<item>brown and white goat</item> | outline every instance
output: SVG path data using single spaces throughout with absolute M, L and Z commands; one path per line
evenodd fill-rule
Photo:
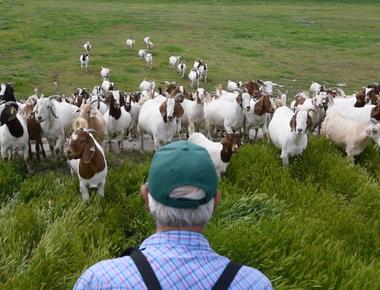
M 215 166 L 217 173 L 219 177 L 225 172 L 228 165 L 232 156 L 238 149 L 241 145 L 240 137 L 239 134 L 226 134 L 223 139 L 219 142 L 214 142 L 208 139 L 201 133 L 194 133 L 189 137 L 188 142 L 194 143 L 205 148 L 208 152 Z
M 80 184 L 80 190 L 83 201 L 87 201 L 89 198 L 88 188 L 97 188 L 97 193 L 102 197 L 104 197 L 104 190 L 108 169 L 106 160 L 102 146 L 96 141 L 92 134 L 95 130 L 79 128 L 72 133 L 69 141 L 66 153 L 71 172 L 74 176 L 74 172 L 78 176 Z
M 30 101 L 26 102 L 26 103 L 22 110 L 26 118 L 27 124 L 27 129 L 29 136 L 28 142 L 29 154 L 29 159 L 33 159 L 33 155 L 31 147 L 31 141 L 34 140 L 35 142 L 35 146 L 36 156 L 37 160 L 40 160 L 40 148 L 44 158 L 46 158 L 46 154 L 43 146 L 42 137 L 43 134 L 42 129 L 40 124 L 36 119 L 34 109 L 35 102 L 31 99 Z

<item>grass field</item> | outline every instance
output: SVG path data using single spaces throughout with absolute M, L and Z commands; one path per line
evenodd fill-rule
M 53 91 L 52 82 L 58 80 L 60 93 L 71 94 L 76 87 L 92 88 L 100 82 L 100 66 L 111 67 L 111 78 L 120 90 L 136 90 L 141 79 L 178 80 L 177 74 L 168 69 L 168 56 L 181 54 L 190 63 L 198 56 L 208 61 L 210 81 L 204 86 L 212 90 L 214 86 L 229 79 L 268 79 L 281 84 L 291 93 L 309 87 L 311 81 L 325 81 L 329 87 L 339 82 L 347 83 L 345 90 L 349 93 L 372 81 L 379 81 L 380 7 L 375 1 L 344 1 L 340 2 L 318 1 L 297 2 L 276 0 L 268 2 L 240 1 L 155 1 L 136 3 L 121 1 L 3 1 L 0 22 L 0 82 L 13 82 L 18 99 L 30 95 L 35 85 L 47 96 Z M 343 152 L 321 137 L 311 137 L 309 145 L 302 157 L 292 160 L 290 168 L 282 168 L 278 152 L 266 141 L 243 146 L 232 162 L 220 185 L 223 196 L 215 217 L 207 229 L 206 234 L 214 250 L 235 260 L 258 268 L 268 276 L 276 289 L 380 289 L 380 152 L 371 144 L 353 166 L 346 160 Z M 107 180 L 105 200 L 92 195 L 89 205 L 82 202 L 78 190 L 78 181 L 71 177 L 65 162 L 49 160 L 32 164 L 38 173 L 32 176 L 27 174 L 22 161 L 0 162 L 0 289 L 70 289 L 85 268 L 100 260 L 116 256 L 125 248 L 137 245 L 155 230 L 153 222 L 145 210 L 138 192 L 141 183 L 145 181 L 152 154 L 134 151 L 107 157 L 110 169 Z M 153 51 L 154 63 L 151 72 L 137 58 L 137 50 L 143 47 L 143 36 L 150 34 L 155 46 Z M 80 70 L 79 58 L 84 40 L 90 40 L 93 46 L 88 74 Z M 127 37 L 136 38 L 136 48 L 127 51 L 124 43 Z

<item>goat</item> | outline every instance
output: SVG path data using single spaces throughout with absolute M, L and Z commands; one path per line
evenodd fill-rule
M 347 157 L 350 161 L 354 162 L 354 157 L 360 154 L 372 138 L 379 147 L 380 145 L 380 124 L 377 120 L 372 118 L 370 122 L 362 123 L 350 120 L 338 112 L 334 112 L 328 114 L 322 125 L 321 133 L 339 146 L 343 147 L 346 151 Z
M 81 54 L 80 59 L 80 63 L 82 70 L 84 67 L 87 73 L 88 68 L 89 56 L 89 54 L 87 52 L 85 52 Z
M 186 65 L 184 61 L 182 61 L 177 65 L 177 69 L 181 78 L 185 78 L 184 77 L 186 70 Z
M 131 117 L 131 123 L 129 133 L 129 140 L 131 141 L 133 140 L 133 136 L 137 136 L 137 128 L 138 118 L 140 110 L 140 106 L 141 107 L 139 103 L 140 97 L 141 94 L 139 92 L 135 94 L 128 94 L 125 100 L 126 102 L 126 111 L 130 113 Z
M 176 65 L 180 62 L 181 56 L 170 56 L 169 59 L 169 68 L 175 68 L 175 64 Z
M 150 36 L 145 36 L 143 40 L 145 45 L 148 46 L 148 42 L 150 42 Z
M 86 53 L 89 54 L 90 50 L 91 50 L 92 46 L 89 41 L 86 41 L 83 45 L 83 47 Z
M 22 151 L 22 155 L 27 167 L 28 172 L 31 172 L 28 162 L 28 140 L 29 136 L 28 134 L 26 121 L 24 117 L 21 113 L 18 113 L 18 108 L 14 108 L 17 104 L 13 101 L 8 101 L 0 106 L 0 140 L 1 156 L 3 160 L 11 158 L 12 149 L 18 148 Z
M 82 103 L 82 104 L 79 110 L 79 117 L 85 119 L 87 122 L 87 128 L 95 130 L 97 133 L 95 137 L 97 141 L 101 144 L 103 143 L 105 132 L 106 127 L 106 123 L 105 119 L 98 109 L 92 107 L 90 106 L 98 100 L 94 100 L 94 101 Z
M 100 74 L 103 80 L 109 80 L 110 76 L 110 69 L 105 67 L 101 67 L 101 69 Z
M 106 122 L 106 139 L 109 145 L 109 151 L 112 151 L 111 142 L 111 137 L 116 135 L 118 144 L 118 152 L 122 151 L 123 147 L 123 142 L 125 133 L 129 128 L 131 124 L 131 115 L 127 112 L 126 108 L 125 99 L 125 93 L 118 91 L 114 91 L 106 93 L 105 101 L 108 106 L 108 111 L 105 113 L 104 118 Z
M 307 148 L 307 129 L 311 120 L 308 111 L 298 111 L 294 112 L 286 106 L 284 106 L 275 110 L 273 117 L 268 127 L 269 136 L 273 144 L 279 149 L 281 149 L 282 166 L 289 166 L 289 157 L 302 154 L 302 152 Z
M 282 87 L 282 86 L 276 83 L 274 83 L 271 81 L 260 81 L 260 82 L 262 86 L 260 88 L 260 92 L 267 95 L 272 96 L 273 96 L 273 88 L 276 87 Z
M 152 69 L 153 62 L 153 58 L 151 53 L 146 53 L 144 57 L 146 63 L 149 68 Z
M 372 117 L 373 118 L 379 121 L 380 119 L 380 104 L 374 105 L 367 105 L 363 107 L 354 107 L 351 105 L 344 103 L 335 103 L 335 99 L 331 98 L 329 102 L 329 107 L 327 111 L 326 110 L 326 115 L 335 112 L 339 112 L 345 117 L 354 121 L 362 123 L 368 123 Z
M 250 101 L 251 97 L 248 93 L 238 94 L 234 101 L 225 100 L 221 99 L 216 99 L 212 101 L 205 104 L 205 115 L 206 125 L 208 132 L 208 138 L 215 138 L 215 130 L 217 127 L 225 129 L 228 134 L 232 133 L 237 132 L 243 127 L 244 117 L 244 111 L 250 111 Z
M 255 141 L 257 137 L 258 129 L 261 128 L 263 132 L 264 136 L 267 136 L 267 114 L 273 113 L 274 109 L 271 103 L 269 95 L 263 95 L 258 99 L 251 98 L 250 103 L 250 111 L 244 112 L 245 114 L 244 132 L 244 136 L 249 134 L 250 129 L 255 129 L 255 134 L 254 139 Z
M 14 90 L 11 84 L 8 83 L 8 84 L 1 83 L 0 86 L 0 100 L 8 102 L 9 101 L 17 102 L 16 101 L 16 99 L 14 95 Z M 14 105 L 17 110 L 17 104 L 14 104 Z
M 223 173 L 225 173 L 227 167 L 233 154 L 237 152 L 238 148 L 241 146 L 240 137 L 238 134 L 228 134 L 219 142 L 214 142 L 208 139 L 201 133 L 194 133 L 189 137 L 188 142 L 194 143 L 203 147 L 207 150 L 214 164 L 219 178 L 220 178 Z
M 322 85 L 317 82 L 315 82 L 313 81 L 310 87 L 309 92 L 310 96 L 312 97 L 317 95 L 321 92 L 325 91 L 325 89 L 324 85 Z
M 237 82 L 230 80 L 228 80 L 227 85 L 227 91 L 232 92 L 234 92 L 241 88 L 243 85 L 242 81 L 235 81 Z
M 184 109 L 184 113 L 181 118 L 181 125 L 188 125 L 188 133 L 189 135 L 195 132 L 198 132 L 200 126 L 204 119 L 204 102 L 206 93 L 203 88 L 198 88 L 194 94 L 196 99 L 190 100 L 186 98 L 183 100 L 182 105 Z
M 141 59 L 145 59 L 145 56 L 147 53 L 145 49 L 141 49 L 138 51 L 138 55 Z
M 41 126 L 44 135 L 48 141 L 50 149 L 53 155 L 56 153 L 58 157 L 58 155 L 63 152 L 63 147 L 65 140 L 65 135 L 69 133 L 72 129 L 72 122 L 77 116 L 77 107 L 73 105 L 64 102 L 60 103 L 54 100 L 54 96 L 47 98 L 39 98 L 35 107 L 36 116 Z
M 78 176 L 79 180 L 80 193 L 84 202 L 89 201 L 89 196 L 88 187 L 92 188 L 97 187 L 97 194 L 104 198 L 104 191 L 107 173 L 108 173 L 107 163 L 103 148 L 91 134 L 95 130 L 79 128 L 73 132 L 70 138 L 66 152 L 69 165 L 72 175 L 76 174 Z
M 152 80 L 145 80 L 145 79 L 140 83 L 139 87 L 140 91 L 151 91 L 153 90 L 154 92 L 155 86 L 156 86 L 154 81 Z
M 137 129 L 140 136 L 141 151 L 144 149 L 144 132 L 150 135 L 153 137 L 155 150 L 159 150 L 161 144 L 170 143 L 176 131 L 176 123 L 175 119 L 182 116 L 184 111 L 179 99 L 179 94 L 173 98 L 171 97 L 167 98 L 163 97 L 159 97 L 145 101 L 140 110 L 138 121 Z
M 101 85 L 101 90 L 105 93 L 109 92 L 110 91 L 114 90 L 115 86 L 114 82 L 111 82 L 107 80 L 104 80 Z
M 192 89 L 195 86 L 199 87 L 199 82 L 200 76 L 197 70 L 193 68 L 190 72 L 188 76 Z
M 78 107 L 80 107 L 84 101 L 88 100 L 90 97 L 90 95 L 85 88 L 77 88 L 74 92 L 74 97 L 73 104 Z
M 244 91 L 248 93 L 254 98 L 259 98 L 260 96 L 260 84 L 262 84 L 262 82 L 261 80 L 255 81 L 252 80 L 245 83 L 241 86 L 244 90 Z
M 146 43 L 146 46 L 149 51 L 150 50 L 152 49 L 154 45 L 153 44 L 150 40 Z
M 29 159 L 32 160 L 33 158 L 33 154 L 31 148 L 31 141 L 34 140 L 35 142 L 35 148 L 37 160 L 40 160 L 40 149 L 41 149 L 43 157 L 46 158 L 46 154 L 43 145 L 42 138 L 43 132 L 40 123 L 36 119 L 34 109 L 38 99 L 34 99 L 32 95 L 28 99 L 23 109 L 22 110 L 26 118 L 27 124 L 27 129 L 29 137 L 28 139 Z
M 127 38 L 126 43 L 127 48 L 133 48 L 134 43 L 135 45 L 135 40 L 133 39 L 128 39 Z

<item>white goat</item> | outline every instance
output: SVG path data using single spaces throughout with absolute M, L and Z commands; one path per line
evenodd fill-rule
M 86 41 L 83 45 L 83 47 L 86 53 L 89 53 L 92 47 L 89 41 Z
M 195 86 L 198 87 L 199 87 L 199 80 L 200 76 L 197 70 L 193 68 L 190 72 L 188 76 L 189 80 L 190 80 L 191 86 L 192 87 L 194 88 Z
M 181 56 L 170 56 L 169 59 L 169 68 L 175 68 L 175 65 L 179 63 L 181 58 Z
M 241 88 L 243 84 L 242 81 L 237 81 L 237 82 L 230 80 L 228 80 L 227 85 L 227 91 L 232 92 L 233 92 Z
M 118 144 L 118 151 L 121 152 L 123 148 L 123 142 L 125 134 L 129 128 L 131 124 L 132 119 L 130 113 L 126 111 L 125 106 L 124 93 L 115 90 L 107 93 L 105 99 L 108 106 L 108 111 L 103 115 L 107 125 L 106 130 L 106 140 L 109 144 L 109 150 L 112 151 L 111 142 L 111 137 L 116 136 Z
M 81 54 L 80 58 L 80 62 L 82 70 L 84 67 L 87 73 L 88 68 L 89 56 L 89 55 L 86 51 L 86 53 Z
M 182 61 L 177 65 L 177 69 L 181 78 L 185 78 L 184 77 L 186 70 L 186 65 L 184 61 Z
M 243 128 L 244 115 L 244 111 L 250 111 L 250 101 L 251 97 L 248 93 L 244 93 L 238 95 L 233 102 L 226 100 L 220 99 L 216 99 L 212 101 L 205 104 L 205 114 L 206 126 L 208 130 L 208 138 L 215 138 L 215 130 L 218 128 L 226 130 L 228 134 L 236 132 L 242 128 Z
M 18 148 L 22 151 L 23 158 L 27 166 L 28 171 L 31 172 L 30 168 L 28 164 L 28 158 L 29 154 L 28 145 L 29 136 L 27 128 L 27 122 L 22 112 L 18 113 L 16 108 L 17 106 L 16 102 L 8 101 L 7 103 L 0 105 L 0 141 L 1 155 L 2 159 L 11 158 L 12 153 L 12 149 Z
M 127 39 L 126 42 L 127 49 L 128 48 L 133 48 L 134 43 L 135 45 L 135 40 L 131 39 Z
M 295 113 L 286 106 L 282 106 L 275 111 L 272 119 L 268 127 L 269 136 L 273 144 L 279 149 L 281 149 L 282 166 L 289 166 L 289 157 L 301 154 L 307 148 L 307 132 L 308 122 L 310 122 L 310 117 L 307 111 L 298 111 Z
M 354 162 L 354 157 L 360 154 L 365 148 L 372 138 L 379 147 L 380 145 L 380 123 L 378 123 L 376 119 L 371 119 L 370 122 L 362 123 L 350 120 L 338 112 L 330 112 L 323 123 L 321 133 L 339 146 L 343 147 L 345 149 L 348 159 Z
M 139 90 L 142 91 L 150 91 L 155 90 L 155 81 L 153 80 L 145 80 L 145 79 L 140 83 L 139 88 Z
M 114 89 L 114 84 L 115 86 L 114 82 L 110 82 L 109 80 L 104 80 L 101 85 L 101 90 L 105 93 L 106 93 Z
M 65 140 L 65 136 L 71 132 L 72 128 L 72 122 L 78 115 L 77 111 L 79 107 L 63 102 L 58 102 L 54 100 L 54 96 L 47 98 L 39 98 L 35 107 L 36 116 L 41 126 L 44 135 L 48 141 L 50 149 L 53 155 L 55 153 L 58 155 L 63 152 L 63 147 Z
M 273 88 L 276 87 L 282 87 L 282 86 L 276 83 L 274 83 L 271 81 L 261 81 L 262 86 L 260 88 L 261 93 L 271 96 L 273 95 Z
M 144 58 L 147 65 L 151 70 L 152 68 L 153 62 L 153 58 L 151 53 L 146 53 Z
M 110 69 L 105 67 L 101 67 L 101 69 L 100 74 L 103 80 L 109 80 L 110 76 Z
M 138 55 L 141 59 L 145 59 L 145 57 L 146 53 L 147 53 L 145 49 L 140 49 L 138 53 Z
M 180 118 L 183 113 L 183 108 L 180 103 L 177 96 L 173 98 L 158 97 L 145 101 L 140 110 L 138 121 L 137 129 L 140 135 L 141 147 L 142 151 L 144 148 L 144 133 L 150 134 L 153 138 L 155 151 L 159 149 L 161 145 L 171 141 L 176 131 L 176 118 Z
M 199 131 L 200 126 L 204 119 L 204 102 L 206 93 L 203 88 L 198 88 L 194 94 L 195 100 L 190 100 L 185 98 L 182 103 L 184 109 L 184 113 L 181 119 L 181 125 L 188 126 L 188 134 L 190 135 L 195 132 Z

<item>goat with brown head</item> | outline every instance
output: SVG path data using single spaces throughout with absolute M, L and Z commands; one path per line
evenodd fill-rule
M 97 187 L 97 192 L 100 196 L 104 197 L 104 189 L 107 172 L 107 165 L 103 149 L 91 134 L 95 132 L 95 130 L 79 128 L 72 133 L 66 152 L 72 173 L 76 173 L 78 175 L 80 182 L 80 190 L 83 200 L 86 201 L 89 199 L 88 187 Z
M 174 98 L 170 97 L 164 102 L 160 105 L 159 109 L 162 117 L 165 123 L 173 121 L 175 118 L 179 118 L 183 115 L 184 111 L 184 110 L 181 104 L 181 98 L 182 94 L 178 93 Z
M 254 113 L 260 116 L 264 115 L 266 113 L 273 113 L 274 111 L 274 109 L 272 105 L 270 100 L 270 96 L 266 95 L 261 95 L 261 96 L 256 102 L 254 108 Z
M 223 148 L 220 154 L 221 160 L 224 162 L 229 162 L 234 152 L 235 154 L 241 145 L 240 134 L 230 133 L 230 134 L 226 134 L 224 138 L 221 141 L 222 146 L 223 144 Z

